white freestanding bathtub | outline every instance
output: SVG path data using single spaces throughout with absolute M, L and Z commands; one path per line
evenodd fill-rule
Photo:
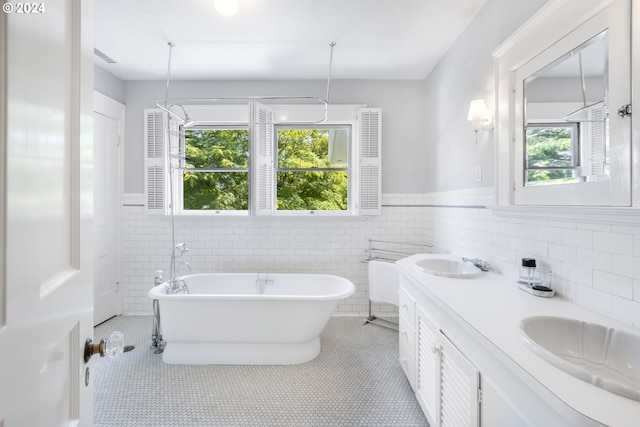
M 320 352 L 320 335 L 339 301 L 352 295 L 355 290 L 353 283 L 345 278 L 331 275 L 309 274 L 238 274 L 213 273 L 181 276 L 189 290 L 188 294 L 166 294 L 167 282 L 151 289 L 147 296 L 158 301 L 161 320 L 162 337 L 166 344 L 163 354 L 163 362 L 171 364 L 263 364 L 283 365 L 303 363 L 314 359 Z

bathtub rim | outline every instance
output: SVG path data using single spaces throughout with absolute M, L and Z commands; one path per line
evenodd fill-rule
M 288 276 L 301 276 L 299 277 L 311 276 L 321 278 L 326 278 L 340 282 L 345 288 L 337 292 L 326 294 L 278 294 L 274 295 L 268 294 L 240 294 L 236 293 L 214 294 L 168 294 L 165 292 L 169 282 L 165 282 L 150 289 L 147 296 L 152 299 L 184 301 L 195 300 L 261 300 L 266 301 L 270 300 L 281 301 L 287 300 L 294 301 L 332 301 L 344 299 L 349 297 L 355 293 L 355 286 L 351 280 L 341 276 L 329 274 L 307 273 L 269 273 L 269 277 Z M 181 276 L 180 280 L 186 280 L 193 277 L 212 276 L 233 276 L 237 277 L 241 276 L 262 277 L 266 274 L 262 272 L 258 273 L 198 273 Z

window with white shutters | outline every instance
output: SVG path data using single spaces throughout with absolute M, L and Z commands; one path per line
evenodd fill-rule
M 251 103 L 249 107 L 248 124 L 228 126 L 210 124 L 184 128 L 165 115 L 162 110 L 145 110 L 146 172 L 147 213 L 166 213 L 170 202 L 168 173 L 169 165 L 173 173 L 174 214 L 208 215 L 241 214 L 250 215 L 302 214 L 335 215 L 379 215 L 381 210 L 381 174 L 380 163 L 381 141 L 381 110 L 369 108 L 359 109 L 352 107 L 352 119 L 342 119 L 310 124 L 299 122 L 288 123 L 276 120 L 276 115 L 270 107 L 259 103 Z M 278 112 L 281 116 L 284 108 L 279 105 Z M 167 154 L 167 146 L 171 147 L 171 154 Z

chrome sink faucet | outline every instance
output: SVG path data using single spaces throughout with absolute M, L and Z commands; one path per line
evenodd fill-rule
M 462 261 L 465 262 L 470 263 L 477 267 L 481 270 L 484 271 L 488 271 L 490 266 L 488 262 L 485 261 L 478 258 L 473 258 L 473 259 L 462 257 Z

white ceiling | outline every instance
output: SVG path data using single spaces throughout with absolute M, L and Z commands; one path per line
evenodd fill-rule
M 118 63 L 111 65 L 94 55 L 96 64 L 124 80 L 151 79 L 166 79 L 169 51 L 168 42 L 174 42 L 171 63 L 171 80 L 223 80 L 324 79 L 328 77 L 330 42 L 335 42 L 332 77 L 338 79 L 424 79 L 438 61 L 483 6 L 486 0 L 238 0 L 239 10 L 233 17 L 224 18 L 213 7 L 213 0 L 95 0 L 95 47 Z

